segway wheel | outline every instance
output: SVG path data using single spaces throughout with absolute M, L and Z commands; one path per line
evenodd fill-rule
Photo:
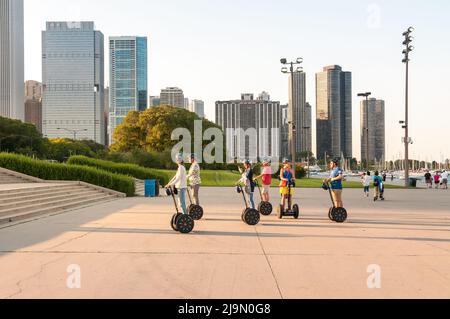
M 343 208 L 335 208 L 332 214 L 333 216 L 333 220 L 338 223 L 344 223 L 347 219 L 348 215 L 346 210 Z
M 333 213 L 334 207 L 332 207 L 329 209 L 329 212 L 328 216 L 331 221 L 334 221 Z
M 282 205 L 279 205 L 278 208 L 277 215 L 278 219 L 282 219 L 283 218 L 284 210 Z
M 177 218 L 176 221 L 176 226 L 179 232 L 183 234 L 187 234 L 193 231 L 195 224 L 194 220 L 188 215 L 184 214 L 183 214 Z
M 245 208 L 242 213 L 241 215 L 241 219 L 245 224 L 245 220 L 244 217 L 246 214 L 249 209 L 250 211 L 250 208 Z
M 176 224 L 178 217 L 179 217 L 183 214 L 174 214 L 171 221 L 171 226 L 173 230 L 178 232 L 177 224 Z
M 244 213 L 243 218 L 245 223 L 250 226 L 254 226 L 258 224 L 260 221 L 260 212 L 254 209 L 249 209 Z
M 197 205 L 191 205 L 188 210 L 188 214 L 195 220 L 197 221 L 202 219 L 204 214 L 203 208 L 201 206 Z
M 293 211 L 294 217 L 295 219 L 299 219 L 300 215 L 300 212 L 299 207 L 296 203 L 294 206 L 293 204 Z
M 271 203 L 267 202 L 261 202 L 259 205 L 258 209 L 262 216 L 267 216 L 271 215 L 273 211 L 273 207 Z

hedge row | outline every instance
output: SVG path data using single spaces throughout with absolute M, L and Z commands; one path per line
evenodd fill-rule
M 38 178 L 46 180 L 81 181 L 109 189 L 124 193 L 128 196 L 134 196 L 135 192 L 135 183 L 133 179 L 127 176 L 116 174 L 106 171 L 90 167 L 75 165 L 68 165 L 52 163 L 40 160 L 36 160 L 22 155 L 5 153 L 0 153 L 0 167 Z
M 69 158 L 68 163 L 70 165 L 80 165 L 92 167 L 111 172 L 130 176 L 140 180 L 154 179 L 159 180 L 160 184 L 164 185 L 168 183 L 168 179 L 166 175 L 161 173 L 156 170 L 142 167 L 134 164 L 119 163 L 102 160 L 90 158 L 83 156 L 73 156 Z

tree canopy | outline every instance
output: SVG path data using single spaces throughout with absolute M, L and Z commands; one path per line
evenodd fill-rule
M 179 142 L 177 141 L 172 141 L 171 137 L 173 131 L 179 128 L 186 128 L 191 134 L 193 140 L 194 138 L 194 125 L 195 121 L 202 121 L 202 134 L 209 128 L 220 128 L 216 125 L 208 120 L 202 119 L 196 114 L 183 109 L 165 105 L 151 108 L 142 112 L 132 111 L 128 115 L 124 120 L 122 124 L 117 127 L 114 133 L 114 139 L 115 143 L 110 147 L 113 152 L 131 152 L 137 150 L 144 150 L 148 152 L 163 152 L 171 148 Z M 209 142 L 202 142 L 206 144 Z

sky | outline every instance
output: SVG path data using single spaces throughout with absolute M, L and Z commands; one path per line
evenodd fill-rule
M 105 43 L 110 36 L 129 35 L 147 36 L 149 43 L 149 95 L 158 95 L 162 87 L 177 86 L 183 89 L 187 98 L 204 100 L 208 119 L 214 121 L 215 101 L 240 98 L 241 93 L 258 93 L 268 90 L 273 100 L 288 103 L 288 78 L 281 73 L 280 58 L 295 59 L 302 56 L 307 77 L 307 100 L 315 108 L 315 73 L 320 72 L 324 66 L 336 64 L 353 73 L 353 138 L 354 156 L 360 158 L 360 100 L 357 93 L 371 91 L 375 97 L 386 101 L 386 125 L 387 159 L 403 158 L 402 131 L 399 121 L 404 119 L 404 108 L 405 67 L 402 63 L 402 33 L 410 26 L 414 26 L 414 51 L 411 55 L 410 74 L 410 131 L 413 141 L 410 152 L 413 158 L 430 161 L 450 159 L 450 96 L 449 84 L 450 60 L 450 18 L 450 2 L 446 0 L 383 0 L 377 1 L 355 0 L 320 0 L 314 1 L 292 0 L 119 0 L 25 0 L 25 76 L 27 80 L 41 80 L 41 31 L 45 29 L 45 21 L 94 21 L 97 29 L 105 35 Z M 106 82 L 108 78 L 108 51 L 105 55 Z M 315 145 L 315 122 L 313 144 Z

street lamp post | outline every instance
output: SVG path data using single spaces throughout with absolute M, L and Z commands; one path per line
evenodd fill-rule
M 406 47 L 403 51 L 404 57 L 402 61 L 406 66 L 406 74 L 405 97 L 405 120 L 399 123 L 404 125 L 401 127 L 405 129 L 404 147 L 405 145 L 405 186 L 408 187 L 409 185 L 409 144 L 411 143 L 411 139 L 409 137 L 409 84 L 409 53 L 415 49 L 411 44 L 413 40 L 411 34 L 414 30 L 414 27 L 410 27 L 402 34 L 405 38 L 402 44 Z
M 77 134 L 81 132 L 85 132 L 89 130 L 86 129 L 72 130 L 71 129 L 63 128 L 57 128 L 57 130 L 64 130 L 73 134 L 73 139 L 76 140 L 77 140 Z
M 295 90 L 294 83 L 294 73 L 299 72 L 303 72 L 303 68 L 300 66 L 303 62 L 303 58 L 299 58 L 294 62 L 288 62 L 286 58 L 284 58 L 280 61 L 283 66 L 281 72 L 285 74 L 291 74 L 291 103 L 289 103 L 289 120 L 288 122 L 290 126 L 290 135 L 289 133 L 292 161 L 292 165 L 295 172 L 296 166 L 296 141 L 295 137 L 296 133 L 296 125 L 294 117 L 294 88 Z
M 365 126 L 363 129 L 366 136 L 366 168 L 368 172 L 370 168 L 369 163 L 369 96 L 373 93 L 369 92 L 365 92 L 367 93 L 360 93 L 359 92 L 358 97 L 365 97 L 366 101 L 365 110 L 366 115 L 365 118 Z

